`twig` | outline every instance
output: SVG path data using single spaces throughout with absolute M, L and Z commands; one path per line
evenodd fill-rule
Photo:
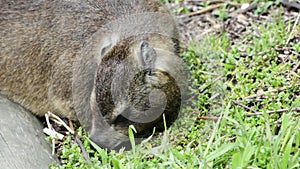
M 74 131 L 75 129 L 74 128 L 74 124 L 73 126 L 72 120 L 69 119 L 69 123 L 70 129 Z
M 217 77 L 213 82 L 206 86 L 202 89 L 201 88 L 200 93 L 202 93 L 208 88 L 214 84 L 224 76 L 222 75 L 221 75 Z
M 49 115 L 47 114 L 45 114 L 46 123 L 49 129 L 53 129 L 51 124 L 49 120 Z
M 197 117 L 197 120 L 211 120 L 216 121 L 224 119 L 221 117 L 210 117 L 200 116 L 202 117 Z
M 211 11 L 217 8 L 221 7 L 225 5 L 225 3 L 220 3 L 222 4 L 213 5 L 215 6 L 208 7 L 204 9 L 197 11 L 182 15 L 181 17 L 180 15 L 180 18 L 194 16 L 194 15 L 198 15 L 206 13 Z
M 57 119 L 57 123 L 62 125 L 72 134 L 76 133 L 73 131 L 75 130 L 73 130 L 60 118 L 56 115 L 50 112 L 48 112 L 49 116 L 49 117 L 53 117 L 56 121 Z
M 281 109 L 272 111 L 268 111 L 265 113 L 270 114 L 281 113 L 291 111 L 298 111 L 296 112 L 300 111 L 300 106 L 299 108 L 285 109 Z M 257 112 L 259 113 L 246 114 L 247 117 L 256 116 L 265 114 L 262 112 Z
M 55 153 L 55 137 L 54 133 L 52 133 L 50 134 L 52 145 L 52 150 L 51 154 L 54 155 Z M 50 131 L 54 130 L 49 120 L 49 114 L 46 113 L 45 116 L 46 122 L 49 130 L 52 130 Z
M 212 3 L 224 3 L 234 6 L 242 6 L 240 4 L 225 0 L 209 0 L 210 5 Z M 207 0 L 198 0 L 198 2 L 207 2 Z M 190 2 L 194 2 L 196 1 L 192 1 Z
M 244 14 L 249 11 L 251 11 L 256 8 L 257 8 L 258 4 L 255 2 L 249 5 L 249 6 L 244 9 L 239 9 L 229 14 L 229 17 L 234 17 L 238 14 Z
M 269 93 L 276 92 L 278 92 L 286 90 L 287 88 L 294 87 L 292 86 L 284 86 L 286 87 L 281 87 L 277 89 L 267 91 L 259 94 L 256 94 L 249 96 L 246 97 L 242 99 L 244 100 L 254 99 L 252 98 L 254 98 L 263 96 Z
M 44 133 L 52 137 L 52 139 L 57 139 L 62 140 L 64 136 L 64 135 L 55 131 L 54 129 L 44 128 L 43 131 Z
M 224 141 L 228 142 L 232 141 L 236 139 L 235 135 L 234 137 L 229 138 Z
M 248 8 L 242 9 L 239 11 L 237 12 L 243 14 L 249 11 L 251 11 L 256 8 L 257 8 L 258 4 L 256 2 L 251 4 L 247 7 Z
M 201 73 L 214 76 L 220 76 L 220 74 L 213 73 L 205 71 L 198 70 L 200 71 L 197 72 Z
M 222 94 L 218 93 L 217 93 L 215 94 L 208 99 L 208 101 L 212 101 L 213 100 Z
M 300 56 L 300 54 L 294 51 L 290 51 L 296 56 Z
M 297 72 L 296 71 L 300 65 L 300 62 L 298 62 L 294 67 L 292 70 L 293 72 Z
M 286 45 L 289 43 L 293 35 L 293 34 L 295 31 L 299 21 L 300 15 L 300 13 L 299 13 L 296 20 L 294 24 L 291 32 L 290 33 L 288 38 L 286 42 Z M 300 7 L 300 4 L 298 4 L 299 5 Z
M 87 162 L 91 164 L 92 164 L 92 163 L 88 154 L 87 151 L 86 151 L 84 146 L 77 133 L 74 133 L 75 140 L 76 142 L 79 146 L 81 148 L 82 154 Z
M 247 110 L 254 112 L 254 113 L 258 113 L 258 112 L 249 107 L 244 105 L 237 101 L 234 101 L 235 104 Z

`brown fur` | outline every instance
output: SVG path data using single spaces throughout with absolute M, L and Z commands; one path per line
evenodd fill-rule
M 148 123 L 136 123 L 121 117 L 118 111 L 128 104 L 132 104 L 142 111 L 150 105 L 147 100 L 150 88 L 157 88 L 162 90 L 166 93 L 168 102 L 165 114 L 172 114 L 166 117 L 170 124 L 177 116 L 180 100 L 179 88 L 169 72 L 176 72 L 172 66 L 176 60 L 158 57 L 156 65 L 163 65 L 166 69 L 162 71 L 157 66 L 149 79 L 147 71 L 137 76 L 134 75 L 143 69 L 135 55 L 141 49 L 140 45 L 142 41 L 146 41 L 151 47 L 144 47 L 145 51 L 159 48 L 172 54 L 177 55 L 177 32 L 175 26 L 171 21 L 167 22 L 168 31 L 161 33 L 152 33 L 151 31 L 163 30 L 164 25 L 155 24 L 157 18 L 149 19 L 149 23 L 153 23 L 156 26 L 136 23 L 137 27 L 131 27 L 130 19 L 125 16 L 133 16 L 138 17 L 140 13 L 151 12 L 161 13 L 170 16 L 169 12 L 158 2 L 150 0 L 57 0 L 53 1 L 39 0 L 18 0 L 10 1 L 2 0 L 0 15 L 0 35 L 1 39 L 0 62 L 0 93 L 25 107 L 40 117 L 50 111 L 60 116 L 78 120 L 91 134 L 93 140 L 103 147 L 113 149 L 128 139 L 121 134 L 117 133 L 114 129 L 126 134 L 129 123 L 135 125 L 140 133 L 151 130 L 153 126 L 161 126 L 161 119 Z M 144 25 L 150 33 L 133 32 L 140 26 L 142 30 Z M 109 43 L 110 47 L 103 51 L 104 56 L 97 57 L 105 47 L 105 43 Z M 122 88 L 122 82 L 126 82 L 130 88 Z M 130 82 L 128 77 L 134 77 L 136 82 Z M 120 93 L 114 99 L 111 92 Z M 136 91 L 138 86 L 150 83 Z M 110 23 L 115 31 L 110 31 Z M 126 23 L 121 23 L 123 16 Z M 125 73 L 118 78 L 118 73 Z M 165 81 L 163 85 L 159 83 Z M 138 94 L 142 91 L 146 93 Z M 104 122 L 103 117 L 108 124 Z

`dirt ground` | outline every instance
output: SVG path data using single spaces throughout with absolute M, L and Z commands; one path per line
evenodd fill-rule
M 286 0 L 282 0 L 276 4 L 268 3 L 238 4 L 225 0 L 186 0 L 181 3 L 166 4 L 172 11 L 178 11 L 177 18 L 183 42 L 199 41 L 206 35 L 212 33 L 219 34 L 225 32 L 227 33 L 233 42 L 238 43 L 243 36 L 252 33 L 255 35 L 257 24 L 264 24 L 270 22 L 274 22 L 274 18 L 283 17 L 285 23 L 292 22 L 292 23 L 296 21 L 300 10 L 300 1 L 291 2 Z M 294 39 L 290 39 L 290 42 L 298 43 L 300 40 L 300 32 Z M 220 11 L 226 13 L 226 16 L 221 16 Z M 209 4 L 209 7 L 204 6 Z

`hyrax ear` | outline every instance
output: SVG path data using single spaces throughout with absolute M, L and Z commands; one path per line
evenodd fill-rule
M 157 54 L 154 48 L 149 45 L 148 42 L 144 41 L 143 41 L 140 43 L 138 55 L 138 59 L 140 66 L 144 69 L 149 69 L 150 71 L 150 72 L 154 70 L 155 66 L 155 62 L 157 57 Z
M 113 46 L 117 43 L 118 37 L 116 35 L 112 34 L 107 34 L 102 40 L 101 38 L 100 45 L 100 51 L 99 49 L 100 58 L 102 58 Z
M 112 47 L 113 43 L 111 38 L 106 38 L 108 39 L 104 39 L 103 43 L 101 45 L 101 49 L 100 54 L 102 58 L 106 52 Z

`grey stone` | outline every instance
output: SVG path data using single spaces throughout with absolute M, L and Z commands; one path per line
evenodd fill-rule
M 0 95 L 0 168 L 5 169 L 38 169 L 49 168 L 49 165 L 54 164 L 58 164 L 57 158 L 51 155 L 51 151 L 50 144 L 46 142 L 45 138 L 46 136 L 42 131 L 42 126 L 36 117 L 26 110 L 20 106 L 12 102 L 5 98 Z

